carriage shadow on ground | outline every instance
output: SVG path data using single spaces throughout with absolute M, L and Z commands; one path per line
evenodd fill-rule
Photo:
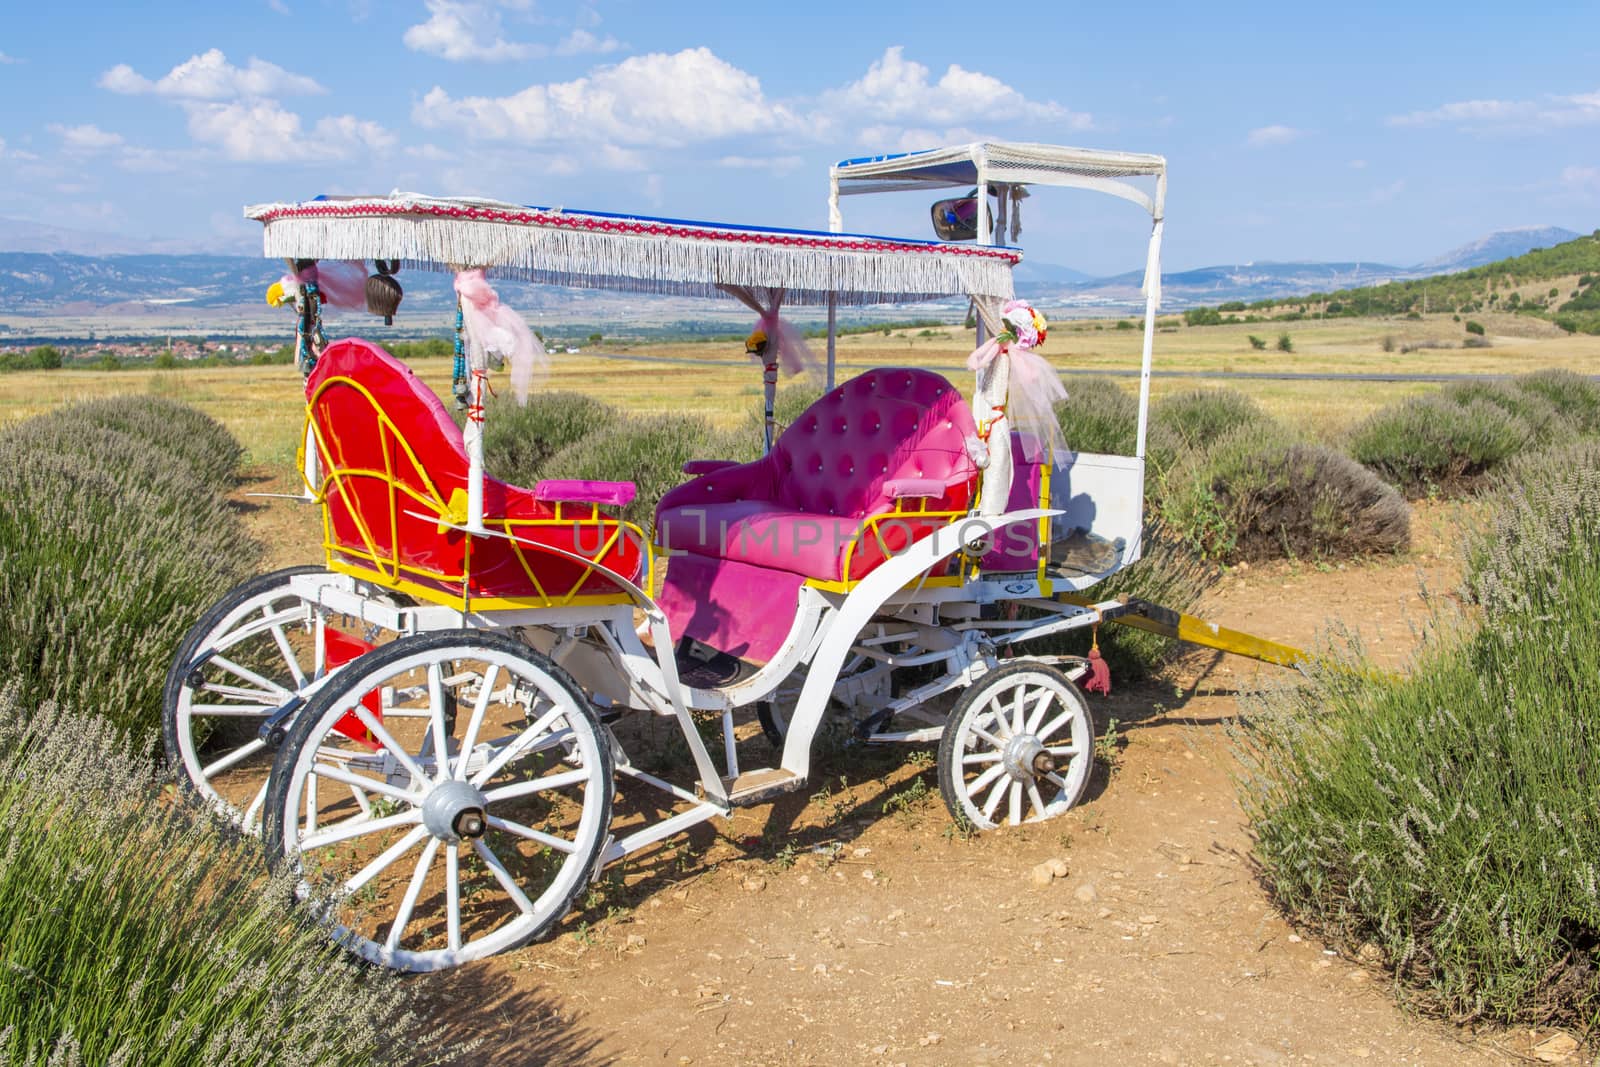
M 583 1016 L 542 990 L 521 987 L 516 976 L 491 961 L 472 964 L 454 971 L 412 979 L 426 984 L 423 1031 L 436 1031 L 441 1041 L 434 1047 L 461 1053 L 458 1062 L 559 1065 L 609 1064 L 615 1060 L 596 1051 L 602 1039 Z
M 770 804 L 737 810 L 732 821 L 713 820 L 644 850 L 605 870 L 550 937 L 573 937 L 586 944 L 593 927 L 647 904 L 651 898 L 731 864 L 755 878 L 766 865 L 782 871 L 804 858 L 824 868 L 850 854 L 852 843 L 871 827 L 919 811 L 949 819 L 940 799 L 934 746 L 867 745 L 842 734 L 819 738 L 812 785 L 803 792 L 782 796 Z M 1096 733 L 1096 761 L 1079 807 L 1096 803 L 1114 784 L 1119 747 L 1136 731 L 1177 721 L 1202 729 L 1220 728 L 1223 720 L 1212 717 L 1187 719 L 1184 710 L 1198 690 L 1195 685 L 1177 687 L 1165 670 L 1155 678 L 1127 685 L 1107 697 L 1090 698 Z M 624 783 L 617 794 L 612 831 L 619 834 L 675 813 L 659 792 Z M 682 741 L 663 730 L 634 757 L 657 771 L 687 762 L 687 751 L 676 752 Z M 1201 692 L 1221 694 L 1203 682 L 1222 657 L 1220 653 L 1186 661 L 1179 667 L 1184 678 L 1202 677 Z M 741 760 L 778 759 L 765 738 L 744 731 L 740 745 Z M 947 835 L 970 835 L 951 819 Z

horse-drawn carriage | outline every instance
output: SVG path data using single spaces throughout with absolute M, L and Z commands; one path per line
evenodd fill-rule
M 1016 417 L 1036 322 L 1009 304 L 1016 249 L 617 216 L 398 195 L 256 206 L 268 253 L 295 266 L 281 294 L 300 310 L 299 352 L 306 377 L 305 492 L 322 511 L 324 563 L 265 575 L 236 589 L 195 626 L 178 650 L 167 689 L 166 742 L 188 785 L 299 867 L 306 893 L 324 893 L 347 946 L 372 962 L 413 971 L 448 967 L 517 945 L 551 928 L 605 866 L 702 822 L 806 786 L 823 721 L 842 716 L 866 742 L 937 743 L 940 788 L 954 816 L 980 828 L 1052 818 L 1081 798 L 1093 763 L 1093 722 L 1080 688 L 1088 661 L 1026 652 L 1027 642 L 1134 612 L 1138 606 L 1081 593 L 1141 557 L 1145 417 L 1156 292 L 1148 293 L 1137 453 L 1130 457 L 1070 453 Z M 348 259 L 461 271 L 531 282 L 742 299 L 775 331 L 780 305 L 829 308 L 828 393 L 777 434 L 770 413 L 777 357 L 763 357 L 769 416 L 766 454 L 752 463 L 697 460 L 657 507 L 653 535 L 615 514 L 634 497 L 632 483 L 550 480 L 519 488 L 484 472 L 482 435 L 489 370 L 470 314 L 459 328 L 465 428 L 407 367 L 367 340 L 321 341 L 318 302 L 328 295 L 327 263 Z M 970 403 L 944 376 L 917 368 L 879 368 L 833 386 L 834 310 L 839 306 L 969 296 L 991 338 Z M 686 755 L 676 780 L 631 758 L 621 725 L 637 715 L 668 723 Z M 1056 162 L 1076 185 L 1112 185 L 1117 174 L 1165 177 L 1160 159 L 1083 153 Z M 612 825 L 617 790 L 653 790 L 652 816 Z M 743 766 L 753 746 L 738 739 L 756 716 L 776 745 L 771 766 Z M 1157 278 L 1160 198 L 1145 201 L 1157 223 L 1148 277 Z

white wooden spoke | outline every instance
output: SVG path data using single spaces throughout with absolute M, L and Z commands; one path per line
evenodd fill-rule
M 1076 757 L 1080 750 L 1074 745 L 1062 745 L 1060 746 L 1048 746 L 1045 750 L 1054 756 Z
M 452 842 L 446 849 L 446 900 L 447 922 L 447 945 L 452 952 L 461 948 L 460 912 L 459 859 L 458 846 Z
M 1067 789 L 1067 784 L 1064 778 L 1057 773 L 1051 772 L 1043 776 L 1058 787 L 1064 793 Z
M 997 694 L 989 702 L 983 713 L 973 716 L 973 728 L 975 732 L 978 728 L 977 723 L 982 720 L 992 720 L 994 727 L 994 733 L 1001 739 L 1009 738 L 1011 733 L 1000 698 Z
M 318 800 L 318 777 L 314 774 L 307 777 L 305 785 L 305 807 L 303 834 L 308 835 L 315 831 L 317 822 Z
M 419 824 L 422 817 L 420 809 L 415 809 L 373 820 L 366 820 L 358 823 L 342 822 L 301 839 L 298 844 L 300 852 L 306 852 L 364 835 L 381 832 L 398 827 Z M 421 826 L 412 832 L 426 832 Z
M 511 820 L 489 815 L 487 819 L 488 826 L 526 839 L 566 854 L 573 854 L 577 847 L 575 843 L 529 827 Z
M 1012 691 L 1011 730 L 1013 734 L 1022 733 L 1025 727 L 1025 721 L 1023 704 L 1026 692 L 1026 686 L 1020 682 Z
M 1027 785 L 1028 797 L 1038 818 L 1042 819 L 1047 816 L 1047 807 L 1038 789 L 1036 782 L 1030 781 Z
M 420 804 L 422 800 L 422 794 L 402 789 L 380 779 L 375 779 L 341 768 L 323 763 L 316 763 L 310 772 L 313 776 L 327 778 L 367 793 L 377 793 L 390 798 L 415 805 Z
M 444 701 L 445 699 L 442 672 L 439 662 L 430 662 L 427 667 L 428 704 L 434 748 L 435 765 L 436 769 L 435 779 L 441 781 L 449 776 L 448 737 L 445 721 Z
M 530 915 L 534 914 L 535 908 L 515 882 L 498 857 L 481 837 L 472 840 L 473 849 L 494 875 L 501 886 L 523 914 Z
M 1015 826 L 1022 822 L 1022 812 L 1021 803 L 1023 790 L 1020 782 L 1013 781 L 1009 796 L 1009 809 L 1010 823 Z
M 425 846 L 398 908 L 385 943 L 386 949 L 391 953 L 399 949 L 405 928 L 409 925 L 425 882 L 441 843 L 440 838 L 431 838 Z
M 590 774 L 587 770 L 580 769 L 546 776 L 528 781 L 514 783 L 487 790 L 483 794 L 486 800 L 493 802 L 511 799 L 547 790 L 558 789 L 589 780 Z
M 1005 774 L 1005 768 L 997 762 L 978 775 L 967 788 L 967 793 L 970 798 L 976 799 L 979 793 L 997 778 Z
M 242 819 L 242 826 L 248 830 L 252 827 L 258 825 L 257 820 L 265 801 L 267 792 L 268 782 L 264 780 L 245 812 Z
M 281 626 L 276 624 L 269 624 L 269 628 L 276 644 L 294 680 L 296 689 L 304 688 L 306 682 L 306 678 Z M 264 608 L 262 612 L 266 613 L 268 609 Z
M 394 863 L 403 855 L 428 835 L 426 827 L 416 826 L 397 842 L 369 863 L 347 881 L 343 887 L 343 892 L 347 894 L 356 892 Z
M 1069 706 L 1060 714 L 1036 731 L 1036 735 L 1042 740 L 1050 737 L 1063 725 L 1069 722 L 1074 716 L 1074 709 Z
M 974 722 L 970 728 L 972 734 L 991 745 L 997 750 L 1003 750 L 1005 747 L 1005 741 L 979 726 Z
M 970 752 L 963 755 L 962 760 L 963 765 L 972 765 L 993 763 L 1001 759 L 1001 752 L 991 750 L 990 751 Z
M 381 722 L 364 704 L 357 700 L 348 710 L 352 711 L 383 747 L 412 777 L 419 785 L 428 781 L 430 777 L 418 764 L 399 742 L 394 739 Z
M 365 790 L 350 784 L 349 789 L 360 811 L 358 818 L 372 818 L 373 812 Z
M 277 694 L 269 691 L 211 682 L 207 682 L 198 687 L 197 692 L 213 694 L 221 698 L 239 701 L 247 701 L 259 706 L 267 711 L 280 705 L 283 699 Z M 237 705 L 219 705 L 223 710 Z
M 1002 775 L 992 790 L 982 809 L 983 818 L 987 821 L 992 821 L 993 815 L 1001 800 L 1004 796 L 1011 781 L 1009 776 Z
M 265 742 L 258 739 L 253 739 L 219 759 L 203 767 L 201 773 L 203 778 L 209 781 L 214 776 L 242 762 L 263 749 L 267 747 Z
M 1025 728 L 1027 732 L 1038 735 L 1039 728 L 1053 701 L 1055 695 L 1049 688 L 1041 687 L 1038 693 L 1037 703 L 1033 712 L 1029 717 Z
M 280 703 L 292 695 L 289 690 L 257 673 L 248 669 L 221 655 L 214 655 L 209 662 L 214 663 L 261 689 L 278 695 Z
M 463 738 L 460 755 L 456 762 L 452 775 L 455 779 L 464 780 L 469 759 L 475 745 L 484 720 L 487 709 L 493 698 L 494 689 L 501 667 L 497 664 L 490 664 L 483 677 L 480 692 L 474 704 Z
M 481 786 L 495 775 L 508 763 L 517 758 L 551 725 L 566 712 L 565 708 L 557 706 L 552 708 L 520 734 L 491 760 L 471 780 L 474 785 Z

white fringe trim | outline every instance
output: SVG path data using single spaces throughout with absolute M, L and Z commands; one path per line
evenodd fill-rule
M 870 242 L 871 238 L 840 238 L 838 247 L 808 248 L 740 241 L 726 231 L 707 231 L 708 237 L 682 238 L 395 214 L 357 217 L 332 215 L 275 218 L 264 223 L 264 251 L 269 258 L 357 259 L 400 258 L 409 268 L 449 271 L 465 267 L 486 267 L 492 276 L 567 286 L 706 297 L 725 296 L 718 286 L 764 286 L 788 289 L 788 304 L 826 304 L 831 294 L 842 304 L 877 304 L 960 295 L 1008 298 L 1014 293 L 1009 259 L 936 250 L 882 250 L 851 246 L 851 241 Z M 251 209 L 251 214 L 268 214 L 280 205 Z

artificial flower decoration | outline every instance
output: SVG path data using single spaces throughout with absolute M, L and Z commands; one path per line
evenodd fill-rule
M 768 341 L 768 335 L 763 329 L 757 328 L 746 338 L 745 347 L 747 352 L 752 354 L 764 351 Z
M 1043 315 L 1021 300 L 1012 300 L 1003 307 L 1001 317 L 1007 327 L 998 339 L 1006 345 L 1015 344 L 1025 348 L 1032 349 L 1042 345 L 1046 338 L 1048 325 Z

